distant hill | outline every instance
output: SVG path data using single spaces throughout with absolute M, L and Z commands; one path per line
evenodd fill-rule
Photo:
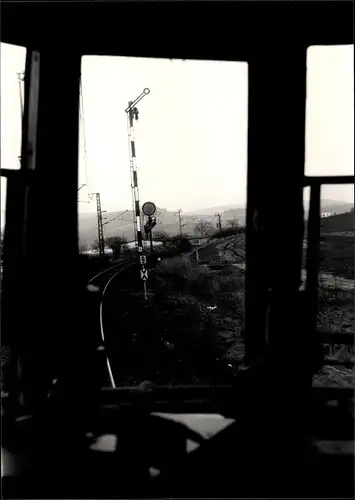
M 233 219 L 237 220 L 240 225 L 245 225 L 246 221 L 246 208 L 238 208 L 234 209 L 229 209 L 222 212 L 220 212 L 222 224 L 222 226 L 224 221 L 225 225 L 229 220 L 233 220 Z
M 245 222 L 245 208 L 230 208 L 224 211 L 208 213 L 192 213 L 182 212 L 183 232 L 190 236 L 197 236 L 195 229 L 196 222 L 200 220 L 205 220 L 211 223 L 217 229 L 217 222 L 216 213 L 220 213 L 221 217 L 222 226 L 232 219 L 236 219 L 243 226 Z M 104 233 L 105 237 L 118 236 L 123 236 L 129 241 L 134 240 L 133 225 L 133 214 L 131 210 L 126 212 L 123 216 L 109 223 L 104 225 Z M 97 229 L 97 220 L 95 212 L 88 214 L 79 214 L 79 237 L 81 244 L 91 244 L 98 238 Z M 157 224 L 154 231 L 163 231 L 171 235 L 175 235 L 179 233 L 178 217 L 176 212 L 169 211 L 163 208 L 157 208 Z M 104 222 L 113 219 L 122 212 L 118 212 L 104 213 L 105 218 Z
M 194 215 L 206 218 L 209 217 L 209 218 L 214 217 L 217 212 L 221 215 L 222 219 L 226 221 L 231 218 L 236 218 L 244 223 L 246 214 L 246 206 L 237 205 L 228 205 L 208 208 L 194 211 Z M 349 212 L 353 208 L 354 204 L 349 202 L 344 202 L 333 200 L 321 200 L 321 209 L 322 213 L 333 213 L 337 214 Z M 308 211 L 309 205 L 309 200 L 305 200 L 304 203 L 305 210 Z
M 182 212 L 183 232 L 191 236 L 196 235 L 195 229 L 195 225 L 197 221 L 202 219 L 210 222 L 215 228 L 217 221 L 216 214 L 219 213 L 221 217 L 222 226 L 227 224 L 229 220 L 236 219 L 240 225 L 245 225 L 246 212 L 246 208 L 235 205 L 229 205 L 198 210 L 195 212 Z M 121 217 L 104 226 L 104 231 L 105 237 L 116 236 L 123 236 L 130 241 L 134 239 L 133 226 L 133 212 L 130 210 Z M 97 223 L 96 214 L 79 214 L 79 228 L 80 242 L 86 244 L 92 244 L 97 238 Z M 179 230 L 177 213 L 159 207 L 157 217 L 158 223 L 154 231 L 163 231 L 171 235 L 177 234 Z M 340 214 L 349 212 L 353 207 L 352 204 L 323 199 L 321 208 L 322 212 L 328 212 Z M 106 221 L 110 220 L 122 212 L 117 212 L 105 213 Z M 347 223 L 333 223 L 342 227 L 349 227 L 349 218 Z M 335 229 L 331 231 L 348 231 L 348 229 Z M 305 209 L 308 210 L 308 202 L 305 200 Z
M 332 200 L 322 200 L 321 203 L 321 211 L 324 213 L 340 214 L 343 213 L 350 212 L 354 206 L 354 203 L 336 201 Z M 308 210 L 309 206 L 309 201 L 305 199 L 305 209 Z
M 349 233 L 354 232 L 354 211 L 350 211 L 350 212 L 339 214 L 325 218 L 321 219 L 321 233 Z
M 191 212 L 192 213 L 196 215 L 213 215 L 217 213 L 221 213 L 226 211 L 235 210 L 245 212 L 245 207 L 241 205 L 233 204 L 229 205 L 226 205 L 208 208 L 202 209 L 198 209 Z
M 226 224 L 231 219 L 236 219 L 241 225 L 245 225 L 246 207 L 235 205 L 224 205 L 226 206 L 213 207 L 194 211 L 194 212 L 182 212 L 184 226 L 182 231 L 192 236 L 196 234 L 194 228 L 197 221 L 201 219 L 208 220 L 215 228 L 217 223 L 216 215 L 218 212 L 221 216 L 222 226 Z M 322 223 L 336 227 L 336 229 L 324 229 L 329 232 L 353 231 L 353 219 L 349 216 L 354 204 L 331 200 L 322 200 L 322 212 L 327 212 L 339 214 L 345 214 L 344 218 L 335 219 L 335 221 L 331 222 L 332 217 L 322 220 Z M 134 238 L 133 231 L 133 215 L 131 209 L 119 218 L 104 226 L 104 232 L 106 237 L 119 235 L 131 240 Z M 81 243 L 90 244 L 94 242 L 97 238 L 97 219 L 95 213 L 84 213 L 79 215 L 79 234 Z M 173 212 L 159 207 L 158 223 L 155 229 L 157 231 L 164 231 L 171 235 L 177 234 L 179 230 L 178 223 L 178 216 Z M 105 213 L 106 221 L 111 220 L 123 211 L 117 212 Z M 3 229 L 5 218 L 4 210 L 1 210 L 1 229 Z M 305 201 L 305 209 L 308 210 L 308 201 Z
M 123 236 L 129 241 L 134 240 L 133 223 L 133 212 L 130 210 L 116 220 L 104 225 L 104 237 L 119 236 Z M 98 238 L 97 229 L 97 221 L 96 214 L 79 214 L 79 239 L 82 244 L 91 244 Z M 178 234 L 179 230 L 178 219 L 178 215 L 165 209 L 157 208 L 157 224 L 154 231 L 163 231 L 171 235 Z M 200 217 L 193 219 L 191 215 L 183 214 L 183 232 L 192 236 L 196 234 L 194 228 L 197 221 Z M 109 221 L 122 212 L 111 212 L 105 214 L 104 222 Z

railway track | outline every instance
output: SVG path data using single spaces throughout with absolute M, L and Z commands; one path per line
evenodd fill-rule
M 125 260 L 97 274 L 88 281 L 87 290 L 92 293 L 100 293 L 100 303 L 99 307 L 100 325 L 100 334 L 102 343 L 99 349 L 105 351 L 105 358 L 108 374 L 110 385 L 114 389 L 116 386 L 115 380 L 107 348 L 107 340 L 104 327 L 104 317 L 103 313 L 108 289 L 115 279 L 125 270 L 130 268 L 135 264 L 130 261 Z
M 88 286 L 97 287 L 101 290 L 103 289 L 110 279 L 117 275 L 121 270 L 125 268 L 130 264 L 132 264 L 132 262 L 128 260 L 124 260 L 111 266 L 108 268 L 98 273 L 94 276 L 88 280 Z

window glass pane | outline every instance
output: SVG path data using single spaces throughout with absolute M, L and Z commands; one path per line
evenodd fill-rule
M 335 199 L 328 200 L 326 190 L 322 186 L 321 197 L 320 258 L 319 266 L 318 287 L 319 304 L 317 326 L 318 331 L 328 334 L 333 333 L 333 343 L 325 344 L 326 363 L 323 369 L 315 378 L 315 383 L 324 385 L 334 383 L 344 386 L 352 386 L 354 351 L 353 343 L 344 344 L 343 339 L 336 344 L 336 335 L 348 334 L 349 341 L 353 340 L 354 308 L 354 203 L 345 202 L 341 197 L 341 186 L 335 185 L 329 187 Z M 305 286 L 306 270 L 307 236 L 305 234 L 303 281 Z M 305 188 L 305 217 L 307 222 L 310 190 Z M 354 198 L 354 186 L 349 186 L 349 191 Z M 340 200 L 336 201 L 337 195 Z
M 354 67 L 353 63 L 354 53 L 354 46 L 313 46 L 308 49 L 307 60 L 307 96 L 306 119 L 306 175 L 353 175 L 354 171 Z M 339 195 L 338 187 L 327 187 L 327 196 L 333 200 L 335 192 Z M 340 189 L 349 196 L 349 190 L 345 187 Z
M 24 85 L 23 78 L 25 69 L 26 51 L 24 47 L 17 46 L 1 43 L 1 59 L 0 63 L 1 67 L 1 168 L 12 169 L 20 169 L 20 163 L 19 158 L 21 154 L 21 120 L 24 95 Z

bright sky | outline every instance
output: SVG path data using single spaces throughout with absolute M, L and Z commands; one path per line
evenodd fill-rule
M 88 184 L 90 192 L 100 192 L 104 210 L 112 211 L 131 207 L 131 196 L 127 136 L 126 108 L 129 100 L 134 100 L 146 86 L 152 91 L 138 105 L 140 113 L 136 128 L 136 148 L 141 202 L 151 200 L 161 207 L 186 211 L 230 204 L 244 205 L 246 200 L 248 71 L 246 63 L 191 61 L 89 56 L 82 59 L 82 77 L 88 177 L 86 173 L 81 122 L 79 164 L 79 182 Z M 331 175 L 354 174 L 354 99 L 353 46 L 337 47 L 312 47 L 308 54 L 308 89 L 306 135 L 306 174 L 311 175 Z M 20 97 L 17 75 L 25 67 L 25 49 L 1 43 L 1 165 L 5 168 L 18 168 L 18 157 L 20 153 Z M 344 201 L 353 201 L 353 187 L 331 186 L 323 190 L 323 198 Z M 80 203 L 79 210 L 85 212 L 95 212 L 94 204 Z M 80 199 L 88 200 L 86 187 L 80 191 Z M 1 207 L 5 206 L 2 180 L 1 193 Z

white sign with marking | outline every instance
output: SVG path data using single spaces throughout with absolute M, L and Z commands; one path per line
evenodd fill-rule
M 146 264 L 147 260 L 146 256 L 145 255 L 141 255 L 143 256 L 140 256 L 140 264 Z
M 146 281 L 148 278 L 148 270 L 144 269 L 140 271 L 141 276 L 141 280 Z
M 143 247 L 141 246 L 138 247 L 138 251 L 140 254 L 143 250 Z

